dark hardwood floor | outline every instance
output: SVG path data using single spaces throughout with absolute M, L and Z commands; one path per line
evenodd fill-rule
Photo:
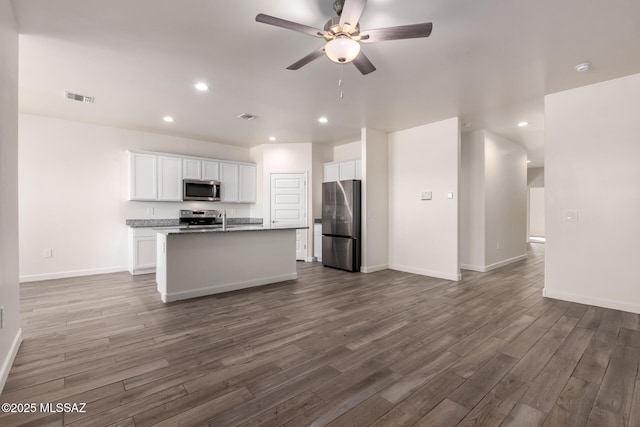
M 0 414 L 0 425 L 146 426 L 150 425 L 271 426 L 405 426 L 503 425 L 508 426 L 613 426 L 640 425 L 640 380 L 637 373 L 640 354 L 640 319 L 638 315 L 542 298 L 544 245 L 533 244 L 528 259 L 488 273 L 465 272 L 460 283 L 391 271 L 368 274 L 351 274 L 325 268 L 316 263 L 298 263 L 299 280 L 167 305 L 160 302 L 152 275 L 133 277 L 125 273 L 24 284 L 21 289 L 24 340 L 0 401 L 28 403 L 86 402 L 86 413 L 52 413 Z

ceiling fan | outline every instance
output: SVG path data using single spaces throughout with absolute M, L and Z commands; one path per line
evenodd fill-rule
M 360 31 L 359 21 L 368 0 L 335 0 L 333 7 L 338 16 L 331 19 L 326 23 L 323 30 L 260 13 L 256 17 L 255 21 L 300 32 L 311 36 L 325 39 L 328 43 L 288 67 L 289 70 L 296 70 L 325 54 L 332 61 L 338 63 L 347 63 L 352 62 L 363 75 L 373 72 L 376 68 L 361 50 L 361 43 L 371 43 L 392 40 L 429 37 L 432 30 L 432 23 L 425 23 Z

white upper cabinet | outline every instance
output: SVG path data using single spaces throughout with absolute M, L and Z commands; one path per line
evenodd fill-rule
M 238 201 L 242 203 L 255 203 L 257 195 L 256 187 L 257 185 L 257 167 L 254 165 L 245 165 L 241 164 L 239 167 L 239 194 Z
M 174 157 L 158 156 L 158 201 L 182 201 L 182 158 Z
M 356 179 L 355 161 L 349 161 L 345 162 L 341 162 L 339 165 L 339 176 L 340 180 L 351 180 Z
M 129 200 L 144 201 L 183 201 L 183 179 L 188 179 L 212 181 L 221 181 L 221 201 L 237 203 L 255 203 L 257 196 L 257 166 L 253 164 L 241 163 L 229 161 L 224 162 L 214 159 L 191 157 L 164 153 L 137 151 L 127 151 L 129 166 Z
M 182 160 L 183 164 L 182 166 L 183 170 L 183 179 L 191 179 L 198 180 L 202 179 L 202 167 L 203 161 L 196 159 L 188 159 L 186 158 Z
M 156 170 L 157 156 L 152 154 L 146 154 L 129 152 L 129 169 L 130 183 L 129 190 L 129 200 L 157 200 L 157 174 Z
M 348 161 L 329 163 L 324 164 L 324 171 L 323 182 L 333 182 L 343 180 L 362 179 L 361 168 L 361 159 Z
M 323 182 L 334 182 L 339 180 L 340 176 L 340 168 L 338 163 L 333 163 L 329 164 L 325 164 L 324 167 L 324 173 Z
M 239 190 L 239 165 L 230 163 L 220 163 L 221 202 L 238 202 Z
M 218 181 L 220 180 L 219 167 L 220 163 L 216 161 L 212 161 L 202 160 L 202 180 L 211 180 Z

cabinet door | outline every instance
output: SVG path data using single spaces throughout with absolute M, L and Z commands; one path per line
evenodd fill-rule
M 257 167 L 253 165 L 239 165 L 239 202 L 250 203 L 256 203 L 257 172 Z
M 129 153 L 129 200 L 157 200 L 157 175 L 156 171 L 157 159 L 157 155 L 137 153 Z
M 355 179 L 361 180 L 362 178 L 362 173 L 361 160 L 356 160 L 355 163 Z
M 339 180 L 340 176 L 340 171 L 339 166 L 341 166 L 337 163 L 333 163 L 335 164 L 325 164 L 324 167 L 324 173 L 323 182 L 334 182 Z
M 343 162 L 339 164 L 339 180 L 351 180 L 356 179 L 355 161 L 346 161 L 348 162 Z
M 314 223 L 314 232 L 313 236 L 314 240 L 314 249 L 313 254 L 317 261 L 322 262 L 322 224 Z
M 134 240 L 134 271 L 141 270 L 152 269 L 156 267 L 156 237 L 136 237 Z
M 165 201 L 182 201 L 182 159 L 177 157 L 172 157 L 158 156 L 158 200 Z
M 183 172 L 183 179 L 193 179 L 198 180 L 202 179 L 202 161 L 194 159 L 183 159 L 183 166 L 182 164 Z
M 239 164 L 224 163 L 220 163 L 221 202 L 238 202 L 239 186 Z
M 219 162 L 211 161 L 202 161 L 202 180 L 212 180 L 219 181 L 220 177 L 219 170 Z

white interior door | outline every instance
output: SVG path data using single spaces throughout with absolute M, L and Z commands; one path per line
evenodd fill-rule
M 272 173 L 271 176 L 270 192 L 271 196 L 270 211 L 270 218 L 271 226 L 279 227 L 296 226 L 307 226 L 307 182 L 305 173 Z M 307 253 L 307 230 L 297 230 L 296 237 L 296 260 L 305 260 Z

